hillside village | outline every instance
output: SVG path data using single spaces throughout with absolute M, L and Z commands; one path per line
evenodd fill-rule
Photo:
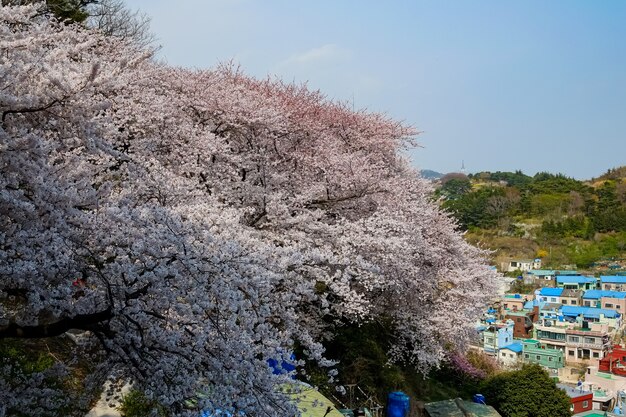
M 600 177 L 582 181 L 557 174 L 543 172 L 530 176 L 520 171 L 506 172 L 450 173 L 435 181 L 436 194 L 441 200 L 441 205 L 453 215 L 470 243 L 492 251 L 492 261 L 495 266 L 513 259 L 542 259 L 544 267 L 556 269 L 574 269 L 593 274 L 607 274 L 626 267 L 626 167 L 611 168 Z
M 485 312 L 484 316 L 477 325 L 477 337 L 473 348 L 492 357 L 504 368 L 515 368 L 524 363 L 535 363 L 546 369 L 571 398 L 571 409 L 575 416 L 585 416 L 592 410 L 608 411 L 616 415 L 624 415 L 624 403 L 626 399 L 626 346 L 624 336 L 626 325 L 622 316 L 626 310 L 626 275 L 604 275 L 597 277 L 582 274 L 574 270 L 528 269 L 518 278 L 502 278 L 506 282 L 501 290 L 519 280 L 538 288 L 526 294 L 501 292 Z M 540 266 L 540 259 L 529 263 L 519 260 L 510 262 L 509 267 Z

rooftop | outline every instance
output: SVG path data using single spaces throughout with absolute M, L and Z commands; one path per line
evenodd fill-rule
M 506 316 L 527 316 L 529 312 L 523 311 L 506 311 L 505 317 Z
M 574 270 L 530 270 L 532 271 L 528 271 L 528 274 L 539 276 L 550 275 L 578 275 L 578 272 Z
M 568 289 L 564 289 L 561 295 L 561 297 L 579 297 L 582 293 L 582 291 L 580 290 Z
M 622 284 L 626 284 L 626 276 L 601 276 L 600 279 L 601 283 L 611 283 Z
M 531 310 L 535 307 L 533 306 L 538 306 L 541 310 L 545 304 L 545 302 L 536 300 L 532 300 L 525 303 L 523 308 L 527 310 Z
M 522 343 L 520 342 L 515 342 L 502 348 L 503 349 L 507 349 L 517 353 L 521 353 L 523 349 Z
M 584 396 L 593 395 L 593 391 L 587 391 L 582 389 L 582 385 L 581 387 L 572 387 L 562 384 L 557 384 L 557 387 L 565 391 L 570 398 L 576 398 Z
M 544 287 L 539 291 L 540 295 L 545 296 L 560 297 L 563 291 L 563 288 L 554 288 Z
M 562 306 L 563 308 L 563 304 L 555 303 L 545 303 L 539 308 L 542 310 L 557 310 L 561 309 Z
M 425 408 L 429 417 L 463 417 L 470 415 L 477 417 L 502 417 L 493 407 L 487 405 L 475 403 L 458 398 L 454 399 L 435 402 L 425 404 Z
M 591 277 L 578 275 L 573 276 L 565 275 L 556 275 L 556 283 L 572 284 L 573 283 L 577 284 L 594 283 L 597 281 L 595 277 Z
M 623 299 L 626 298 L 626 292 L 613 291 L 607 290 L 589 290 L 584 292 L 583 299 L 599 299 L 603 297 Z
M 604 309 L 591 307 L 569 306 L 562 306 L 561 311 L 563 315 L 573 317 L 580 315 L 583 315 L 583 317 L 594 318 L 600 318 L 601 315 L 603 315 L 607 318 L 613 318 L 620 317 L 620 314 L 613 310 Z

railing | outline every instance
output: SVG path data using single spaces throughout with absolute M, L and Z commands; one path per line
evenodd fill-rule
M 571 347 L 582 348 L 595 349 L 599 349 L 608 348 L 608 344 L 606 343 L 596 343 L 576 342 L 572 342 L 568 340 L 567 342 L 566 340 L 566 346 Z
M 554 333 L 565 334 L 567 327 L 565 326 L 547 326 L 536 323 L 535 323 L 534 327 L 538 330 L 550 332 Z

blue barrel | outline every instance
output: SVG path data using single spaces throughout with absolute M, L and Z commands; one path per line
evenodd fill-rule
M 387 417 L 408 417 L 409 413 L 409 397 L 403 392 L 398 391 L 396 392 L 392 392 L 388 394 L 388 400 L 387 404 L 386 413 Z
M 474 394 L 472 398 L 473 402 L 476 403 L 482 404 L 486 404 L 484 395 L 480 394 Z

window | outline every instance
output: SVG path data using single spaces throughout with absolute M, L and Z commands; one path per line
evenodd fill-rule
M 558 362 L 562 362 L 560 361 L 562 360 L 560 356 L 558 359 Z
M 563 299 L 562 302 L 562 304 L 567 304 L 567 300 Z
M 529 354 L 524 354 L 525 359 L 529 359 Z
M 521 323 L 522 319 L 518 317 L 516 320 L 518 323 Z
M 541 359 L 541 355 L 536 355 L 536 360 L 540 361 Z
M 619 304 L 616 304 L 615 307 L 616 309 L 620 309 L 621 308 Z
M 579 337 L 577 336 L 570 336 L 570 341 L 576 343 L 580 342 L 579 341 Z
M 582 406 L 583 408 L 587 408 L 589 404 L 588 405 L 588 400 L 586 400 L 582 402 Z
M 577 303 L 577 301 L 575 300 L 570 300 L 571 305 L 576 305 Z
M 510 357 L 513 358 L 516 356 L 514 354 L 510 354 Z
M 556 297 L 551 297 L 550 301 L 552 302 L 556 302 L 557 301 Z
M 605 308 L 613 308 L 613 304 L 611 303 L 605 303 Z
M 571 350 L 569 350 L 568 353 L 569 356 L 573 356 L 575 355 L 575 351 Z
M 593 352 L 593 358 L 599 358 L 599 352 Z
M 506 357 L 506 353 L 504 352 L 502 352 L 501 355 L 502 357 Z
M 584 301 L 584 306 L 590 307 L 591 305 L 589 301 Z
M 548 357 L 548 361 L 551 362 L 553 361 L 553 358 L 552 357 Z
M 585 337 L 584 340 L 585 343 L 594 344 L 596 340 L 594 339 L 596 338 L 590 337 Z

